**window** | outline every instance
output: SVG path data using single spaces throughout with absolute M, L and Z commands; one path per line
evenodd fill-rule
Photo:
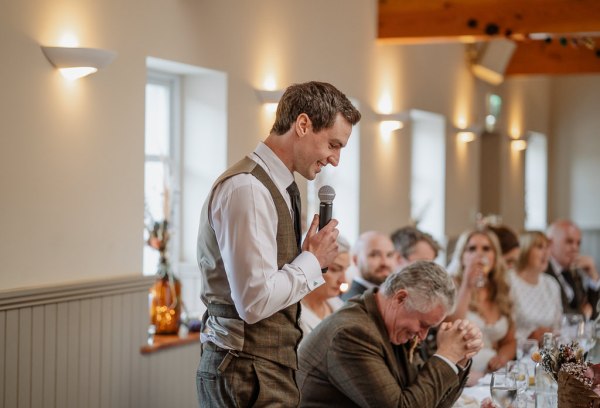
M 537 132 L 529 132 L 527 148 L 525 154 L 525 228 L 531 230 L 545 230 L 547 223 L 547 143 L 545 135 Z
M 201 281 L 196 258 L 196 244 L 201 208 L 213 182 L 226 169 L 227 141 L 227 75 L 222 72 L 153 57 L 147 57 L 145 160 L 145 219 L 163 220 L 165 216 L 165 202 L 169 203 L 170 234 L 169 247 L 169 258 L 172 270 L 181 281 L 181 290 L 185 310 L 189 317 L 200 317 L 205 309 L 199 298 Z M 159 254 L 154 249 L 144 244 L 143 273 L 148 276 L 156 273 Z M 169 196 L 165 197 L 165 186 L 168 186 Z
M 432 235 L 441 244 L 445 244 L 445 162 L 446 148 L 445 119 L 442 115 L 418 110 L 411 110 L 411 178 L 410 197 L 411 217 L 417 224 L 417 228 Z M 439 258 L 440 263 L 444 263 L 443 258 Z
M 144 172 L 145 222 L 146 226 L 155 221 L 162 221 L 167 217 L 172 230 L 176 231 L 179 211 L 179 196 L 180 188 L 178 171 L 179 167 L 179 131 L 178 126 L 180 113 L 178 107 L 180 80 L 176 75 L 171 75 L 155 72 L 149 72 L 146 87 L 145 138 L 145 167 Z M 151 275 L 155 273 L 159 258 L 159 252 L 144 244 L 143 261 L 143 275 Z M 178 234 L 172 234 L 169 244 L 169 252 L 171 260 L 179 247 Z M 144 241 L 148 238 L 145 230 Z

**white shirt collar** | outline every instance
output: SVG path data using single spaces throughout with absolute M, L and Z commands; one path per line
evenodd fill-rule
M 549 262 L 553 271 L 556 276 L 561 275 L 562 271 L 566 268 L 563 268 L 555 258 L 551 257 L 549 258 Z
M 263 142 L 260 141 L 253 153 L 253 159 L 259 163 L 265 169 L 276 185 L 281 191 L 286 191 L 287 187 L 295 180 L 293 175 L 277 155 Z

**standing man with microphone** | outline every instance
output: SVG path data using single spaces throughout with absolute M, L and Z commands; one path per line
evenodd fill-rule
M 300 398 L 295 379 L 297 367 L 297 346 L 302 335 L 298 322 L 301 299 L 324 282 L 321 272 L 337 255 L 337 221 L 333 220 L 317 232 L 319 217 L 315 215 L 304 240 L 300 243 L 300 195 L 294 179 L 295 172 L 312 181 L 323 167 L 329 164 L 337 167 L 342 149 L 347 143 L 353 127 L 360 119 L 360 114 L 344 94 L 328 83 L 309 82 L 290 86 L 283 95 L 278 105 L 275 122 L 266 140 L 258 145 L 254 152 L 224 172 L 213 185 L 201 213 L 197 252 L 203 282 L 201 297 L 207 308 L 201 335 L 202 353 L 196 380 L 200 407 L 297 406 Z

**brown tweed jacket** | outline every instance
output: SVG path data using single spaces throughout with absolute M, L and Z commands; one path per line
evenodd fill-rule
M 299 370 L 297 376 L 301 397 L 300 407 L 411 407 L 416 408 L 451 407 L 461 394 L 469 370 L 460 370 L 458 376 L 447 363 L 435 355 L 421 366 L 409 362 L 408 347 L 398 348 L 399 352 L 395 355 L 374 297 L 377 288 L 367 291 L 359 298 L 351 299 L 348 304 L 327 318 L 301 342 L 299 350 Z

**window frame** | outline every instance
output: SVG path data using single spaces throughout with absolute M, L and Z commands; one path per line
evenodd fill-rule
M 166 162 L 168 170 L 168 183 L 170 191 L 170 207 L 171 211 L 170 222 L 170 231 L 171 235 L 168 250 L 169 258 L 172 268 L 179 263 L 179 258 L 181 243 L 180 225 L 181 209 L 181 122 L 182 117 L 181 104 L 181 76 L 148 68 L 145 83 L 145 87 L 150 84 L 166 87 L 169 91 L 169 151 L 168 155 L 147 154 L 145 144 L 147 133 L 145 127 L 144 132 L 144 185 L 146 181 L 146 164 L 150 162 L 157 163 Z M 146 263 L 147 251 L 152 249 L 148 245 L 144 245 L 142 274 L 146 276 L 152 275 L 157 271 Z M 146 204 L 146 192 L 144 187 L 144 208 Z M 145 93 L 144 101 L 146 102 L 147 94 Z M 144 115 L 148 112 L 144 108 Z M 146 115 L 144 121 L 146 127 Z

